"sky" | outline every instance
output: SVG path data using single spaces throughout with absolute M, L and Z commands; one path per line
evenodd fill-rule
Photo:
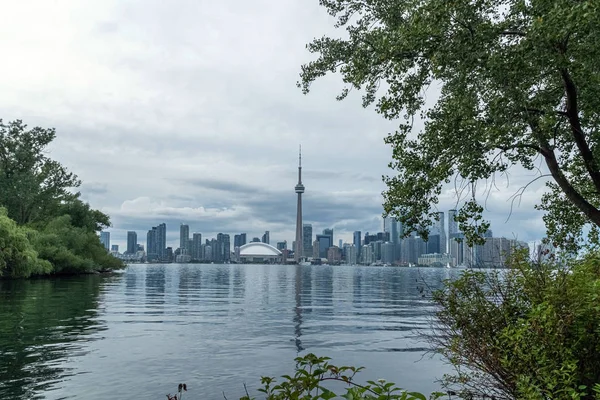
M 324 35 L 343 36 L 318 0 L 225 0 L 221 1 L 197 0 L 72 0 L 23 0 L 0 3 L 0 46 L 3 56 L 0 78 L 0 116 L 5 122 L 19 118 L 30 126 L 56 127 L 57 137 L 48 154 L 82 178 L 81 198 L 111 216 L 111 243 L 125 247 L 127 230 L 137 230 L 139 243 L 144 244 L 147 230 L 165 221 L 169 245 L 178 247 L 180 223 L 210 239 L 220 232 L 232 234 L 247 232 L 249 239 L 269 229 L 272 242 L 294 240 L 298 146 L 303 148 L 304 222 L 313 224 L 313 232 L 334 228 L 334 241 L 351 241 L 353 231 L 382 231 L 382 175 L 390 175 L 391 149 L 383 142 L 386 134 L 395 130 L 397 122 L 384 120 L 373 108 L 362 109 L 359 92 L 340 102 L 334 99 L 344 85 L 336 74 L 317 80 L 308 96 L 296 87 L 301 65 L 314 58 L 304 46 L 314 38 Z M 545 189 L 541 181 L 529 187 L 518 203 L 511 203 L 511 196 L 534 175 L 517 167 L 508 177 L 498 177 L 496 188 L 487 195 L 485 217 L 491 221 L 494 235 L 533 241 L 545 235 L 541 214 L 533 208 Z M 456 206 L 455 188 L 447 187 L 440 199 L 439 210 L 445 211 Z M 482 194 L 486 185 L 483 181 L 479 186 Z

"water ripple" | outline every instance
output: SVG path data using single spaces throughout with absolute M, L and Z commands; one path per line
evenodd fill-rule
M 309 352 L 332 356 L 335 362 L 365 366 L 364 379 L 386 378 L 409 383 L 416 390 L 435 390 L 434 379 L 446 371 L 439 360 L 422 357 L 426 349 L 417 333 L 428 329 L 433 307 L 420 293 L 417 286 L 423 279 L 434 289 L 455 271 L 427 269 L 273 266 L 251 265 L 131 265 L 124 273 L 109 277 L 93 276 L 0 283 L 0 398 L 21 399 L 103 399 L 134 391 L 135 398 L 161 398 L 184 380 L 197 398 L 221 398 L 224 389 L 230 399 L 243 394 L 243 382 L 255 388 L 261 375 L 276 376 L 293 371 L 295 356 Z

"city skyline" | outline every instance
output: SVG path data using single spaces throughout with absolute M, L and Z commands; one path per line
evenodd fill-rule
M 170 4 L 153 0 L 138 3 L 115 1 L 90 1 L 82 8 L 76 0 L 37 4 L 33 10 L 24 2 L 4 2 L 0 7 L 7 35 L 0 37 L 0 43 L 11 56 L 2 64 L 5 72 L 0 78 L 2 119 L 22 119 L 30 126 L 56 127 L 57 138 L 49 150 L 52 157 L 80 177 L 82 199 L 112 217 L 111 241 L 124 247 L 128 230 L 136 230 L 141 239 L 149 228 L 165 222 L 170 246 L 177 246 L 177 234 L 181 221 L 211 237 L 222 231 L 234 233 L 252 228 L 251 237 L 270 230 L 273 241 L 294 239 L 296 194 L 290 190 L 296 179 L 297 143 L 302 143 L 305 165 L 301 174 L 311 187 L 303 196 L 303 222 L 312 224 L 316 232 L 329 227 L 348 242 L 354 230 L 381 231 L 382 175 L 390 174 L 391 149 L 383 139 L 397 128 L 399 121 L 386 121 L 371 108 L 362 109 L 360 92 L 351 92 L 346 101 L 338 102 L 335 97 L 343 87 L 337 75 L 316 82 L 309 97 L 295 86 L 301 64 L 312 58 L 304 46 L 315 37 L 333 32 L 331 18 L 319 3 L 291 0 L 284 2 L 210 2 L 210 14 L 205 1 Z M 485 181 L 479 186 L 481 199 L 486 201 L 486 215 L 499 235 L 530 240 L 545 236 L 541 213 L 533 208 L 545 189 L 543 178 L 528 187 L 520 201 L 512 202 L 511 196 L 532 179 L 532 173 L 517 168 L 489 184 L 501 187 L 487 195 Z M 454 181 L 440 193 L 440 211 L 457 207 Z M 414 135 L 424 124 L 414 120 Z M 44 68 L 22 68 L 38 64 L 43 58 Z M 437 95 L 433 86 L 428 98 L 435 99 Z

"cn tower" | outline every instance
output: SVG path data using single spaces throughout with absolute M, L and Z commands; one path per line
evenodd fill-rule
M 296 237 L 295 241 L 296 245 L 295 250 L 295 260 L 298 264 L 302 259 L 304 246 L 303 245 L 303 233 L 302 210 L 302 195 L 305 190 L 305 188 L 301 180 L 301 145 L 299 151 L 298 181 L 295 187 L 295 191 L 298 195 L 297 200 L 297 209 L 296 232 Z

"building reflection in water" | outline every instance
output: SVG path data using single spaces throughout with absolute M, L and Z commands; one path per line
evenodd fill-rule
M 299 353 L 305 349 L 300 338 L 303 334 L 302 329 L 302 324 L 305 317 L 312 312 L 311 306 L 312 304 L 312 267 L 305 267 L 298 265 L 295 268 L 295 291 L 294 326 L 296 350 Z
M 247 267 L 241 266 L 235 266 L 233 273 L 233 298 L 245 298 L 245 287 L 246 275 L 245 268 Z
M 146 294 L 146 304 L 152 305 L 152 313 L 164 313 L 164 309 L 162 306 L 159 311 L 156 306 L 165 304 L 165 289 L 166 279 L 165 275 L 166 271 L 164 265 L 153 265 L 147 267 L 146 272 L 145 286 Z
M 199 298 L 198 293 L 201 287 L 202 270 L 194 265 L 187 266 L 187 265 L 179 269 L 179 279 L 178 286 L 179 304 L 193 304 L 199 302 Z

